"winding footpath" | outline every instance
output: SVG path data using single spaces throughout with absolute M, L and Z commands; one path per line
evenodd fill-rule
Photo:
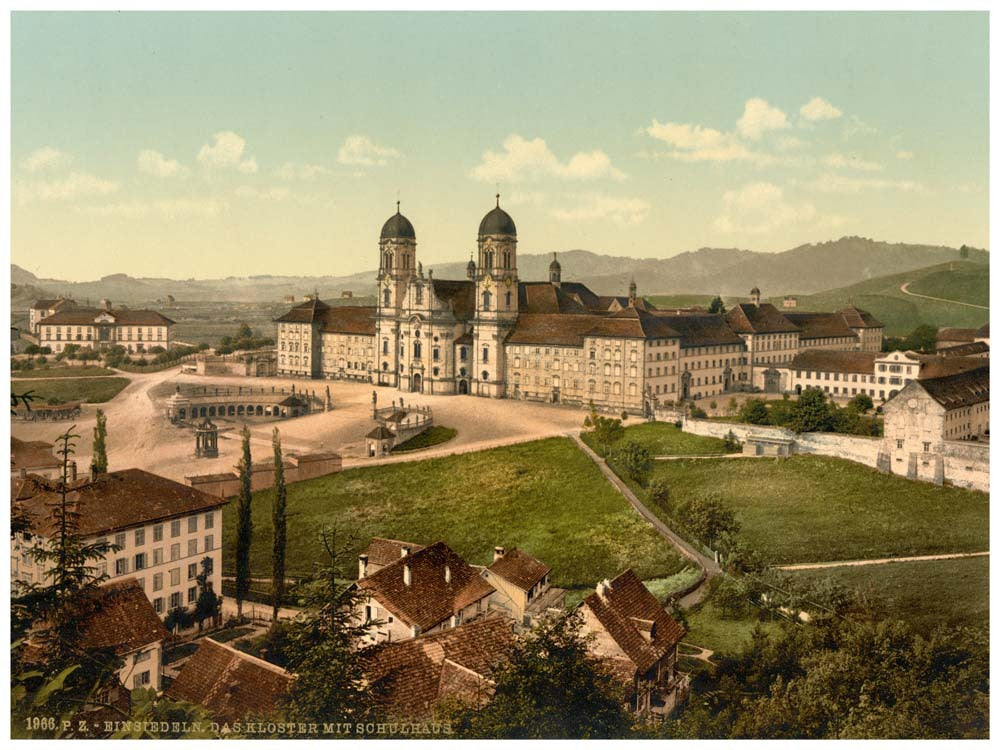
M 974 308 L 976 309 L 989 310 L 989 307 L 970 303 L 930 296 L 909 291 L 909 286 L 911 282 L 906 282 L 900 286 L 900 292 L 906 295 L 930 300 L 940 302 L 947 303 Z
M 702 580 L 696 588 L 678 600 L 678 605 L 685 610 L 700 602 L 707 594 L 709 580 L 721 572 L 720 566 L 711 558 L 702 553 L 673 531 L 645 506 L 631 490 L 613 471 L 604 460 L 582 441 L 578 432 L 567 434 L 577 445 L 598 467 L 601 472 L 613 487 L 622 494 L 637 513 L 641 516 L 670 544 L 684 557 L 702 570 Z

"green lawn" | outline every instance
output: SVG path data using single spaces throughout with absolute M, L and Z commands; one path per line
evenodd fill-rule
M 829 578 L 870 598 L 886 616 L 908 621 L 914 629 L 926 632 L 941 624 L 950 626 L 969 625 L 987 625 L 989 620 L 989 556 L 948 560 L 895 563 L 869 566 L 797 571 L 790 574 L 802 580 L 812 581 Z
M 653 456 L 672 455 L 670 456 L 720 455 L 726 453 L 724 441 L 720 439 L 687 433 L 676 427 L 672 423 L 660 422 L 644 422 L 625 427 L 623 440 L 637 443 L 646 447 Z M 596 453 L 603 455 L 601 448 L 592 438 L 592 433 L 584 432 L 580 436 Z
M 33 403 L 46 403 L 53 399 L 62 403 L 76 401 L 92 403 L 103 403 L 109 401 L 131 382 L 126 378 L 120 377 L 97 378 L 91 377 L 58 380 L 40 380 L 29 383 L 12 381 L 11 386 L 12 393 L 23 395 L 30 392 L 34 399 Z
M 901 336 L 909 333 L 920 324 L 977 328 L 988 321 L 988 311 L 945 302 L 938 302 L 902 294 L 900 285 L 910 282 L 909 291 L 974 304 L 988 305 L 988 299 L 989 265 L 967 261 L 958 261 L 870 279 L 853 285 L 809 295 L 798 295 L 798 308 L 802 310 L 833 311 L 852 303 L 871 313 L 885 324 L 886 336 Z
M 710 649 L 718 653 L 736 654 L 748 642 L 755 627 L 759 626 L 766 631 L 777 631 L 783 621 L 765 613 L 759 620 L 756 616 L 759 610 L 751 608 L 753 615 L 737 619 L 723 618 L 720 611 L 709 598 L 695 610 L 687 614 L 689 631 L 684 638 L 684 642 Z
M 742 525 L 741 537 L 771 563 L 782 564 L 958 552 L 985 551 L 989 546 L 989 496 L 985 493 L 915 481 L 881 473 L 847 460 L 814 456 L 795 456 L 784 459 L 709 459 L 656 462 L 653 475 L 667 480 L 673 504 L 695 496 L 717 493 L 735 510 Z M 669 523 L 668 513 L 646 497 L 645 502 Z M 648 494 L 639 488 L 640 497 Z
M 685 567 L 684 560 L 627 505 L 594 465 L 568 438 L 555 438 L 492 450 L 398 464 L 351 469 L 334 475 L 288 485 L 287 567 L 289 575 L 309 573 L 314 562 L 323 559 L 318 530 L 334 523 L 349 555 L 340 568 L 344 576 L 356 576 L 356 556 L 375 535 L 427 544 L 443 540 L 471 564 L 488 564 L 494 545 L 519 546 L 551 566 L 554 585 L 587 589 L 631 566 L 641 578 L 667 578 Z M 250 563 L 255 575 L 270 575 L 272 490 L 255 493 L 253 505 L 254 540 Z M 224 569 L 234 569 L 236 503 L 230 503 L 225 510 Z
M 40 368 L 28 370 L 13 370 L 11 377 L 17 379 L 56 378 L 67 377 L 88 377 L 109 376 L 116 375 L 115 371 L 101 366 L 93 365 L 71 366 Z
M 396 446 L 392 450 L 393 453 L 400 453 L 422 449 L 441 444 L 454 438 L 457 434 L 457 430 L 445 426 L 434 425 L 423 432 Z

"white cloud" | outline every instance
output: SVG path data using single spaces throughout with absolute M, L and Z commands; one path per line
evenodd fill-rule
M 227 168 L 234 167 L 244 173 L 255 173 L 258 169 L 257 162 L 253 156 L 244 157 L 246 146 L 246 140 L 233 131 L 221 131 L 213 135 L 213 143 L 203 145 L 197 156 L 197 160 L 206 166 Z
M 346 138 L 338 153 L 338 162 L 347 165 L 374 166 L 385 166 L 390 159 L 398 158 L 400 154 L 396 149 L 378 145 L 368 135 L 351 135 Z
M 769 182 L 749 183 L 738 190 L 728 191 L 723 195 L 723 211 L 714 223 L 715 229 L 723 233 L 764 234 L 787 225 L 816 219 L 816 209 L 811 203 L 805 202 L 796 203 L 787 200 L 781 188 Z
M 193 217 L 209 218 L 214 217 L 228 210 L 228 204 L 212 199 L 205 200 L 185 199 L 166 199 L 152 202 L 125 202 L 92 206 L 77 207 L 77 211 L 87 214 L 113 218 L 142 218 L 150 216 L 160 216 L 171 219 Z
M 812 122 L 839 118 L 843 115 L 842 111 L 821 97 L 815 97 L 801 107 L 799 111 L 801 116 L 807 121 Z
M 800 149 L 805 147 L 809 144 L 800 138 L 793 136 L 783 136 L 775 139 L 775 147 L 780 150 L 785 151 Z
M 51 146 L 45 146 L 32 151 L 22 162 L 23 168 L 30 172 L 33 172 L 67 166 L 72 160 L 71 156 Z
M 621 181 L 627 177 L 622 171 L 613 166 L 607 154 L 599 150 L 575 153 L 565 164 L 561 163 L 542 138 L 528 140 L 517 134 L 512 134 L 504 140 L 502 153 L 490 150 L 484 152 L 481 163 L 472 169 L 471 177 L 488 182 L 514 182 L 549 177 L 568 180 L 586 180 L 608 178 Z
M 905 150 L 900 151 L 896 152 L 896 158 L 902 160 L 912 160 L 914 157 L 914 152 Z
M 286 187 L 275 187 L 261 190 L 250 186 L 240 186 L 234 191 L 238 197 L 245 198 L 272 201 L 282 201 L 290 195 L 290 190 Z
M 63 200 L 100 195 L 105 195 L 116 192 L 120 186 L 118 182 L 103 179 L 87 173 L 79 172 L 74 172 L 62 178 L 52 180 L 21 183 L 15 183 L 14 188 L 15 199 L 17 203 L 22 205 L 33 200 Z
M 648 135 L 673 147 L 675 150 L 664 154 L 669 158 L 688 162 L 705 161 L 759 160 L 765 156 L 750 151 L 732 134 L 694 124 L 676 123 L 672 122 L 662 123 L 654 119 L 653 124 L 644 130 Z
M 168 159 L 161 153 L 157 151 L 148 149 L 139 152 L 137 159 L 137 166 L 140 172 L 159 177 L 168 177 L 180 174 L 182 168 L 178 161 Z
M 805 186 L 817 191 L 831 193 L 843 193 L 856 194 L 868 189 L 885 190 L 897 190 L 905 192 L 920 192 L 925 188 L 919 183 L 908 180 L 896 180 L 877 178 L 857 177 L 828 173 L 804 184 Z
M 550 212 L 553 217 L 562 221 L 577 221 L 610 220 L 620 225 L 626 226 L 639 224 L 648 217 L 651 206 L 647 201 L 635 198 L 622 198 L 595 193 L 577 196 L 578 204 L 572 208 L 557 208 Z
M 737 129 L 740 134 L 752 140 L 757 140 L 767 131 L 782 129 L 789 127 L 788 119 L 785 113 L 779 109 L 770 105 L 767 101 L 761 98 L 751 98 L 745 104 L 744 113 L 737 122 Z
M 882 165 L 875 162 L 867 161 L 853 155 L 847 156 L 840 153 L 830 153 L 823 159 L 823 163 L 827 166 L 835 168 L 847 168 L 856 169 L 864 171 L 881 171 Z
M 333 170 L 321 165 L 290 162 L 286 162 L 275 170 L 275 175 L 281 179 L 288 180 L 293 180 L 297 179 L 308 180 L 331 174 Z

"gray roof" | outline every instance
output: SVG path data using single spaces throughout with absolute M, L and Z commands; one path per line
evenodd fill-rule
M 407 239 L 416 240 L 415 231 L 411 222 L 397 210 L 397 213 L 390 217 L 384 224 L 380 234 L 381 239 Z
M 498 206 L 485 215 L 479 227 L 479 236 L 492 235 L 512 235 L 516 236 L 516 227 L 512 218 L 502 209 Z

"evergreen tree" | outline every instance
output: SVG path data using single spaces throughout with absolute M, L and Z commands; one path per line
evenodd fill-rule
M 832 430 L 834 422 L 834 415 L 823 391 L 817 388 L 810 388 L 803 391 L 794 405 L 790 427 L 797 433 L 810 432 L 826 432 Z
M 711 302 L 708 311 L 711 314 L 725 314 L 725 309 L 724 304 L 720 296 L 716 296 Z
M 751 424 L 766 425 L 770 422 L 767 406 L 763 399 L 755 398 L 749 398 L 740 409 L 738 415 L 738 419 L 743 422 Z
M 212 572 L 212 566 L 213 562 L 211 557 L 204 557 L 201 562 L 201 571 L 196 578 L 199 592 L 194 611 L 194 617 L 200 631 L 203 625 L 204 619 L 215 618 L 221 610 L 222 597 L 216 594 L 209 579 Z
M 237 618 L 242 619 L 243 602 L 250 588 L 250 551 L 252 539 L 251 492 L 251 467 L 250 432 L 245 424 L 242 431 L 242 455 L 239 463 L 240 491 L 237 508 L 236 571 L 236 588 Z
M 275 427 L 273 431 L 274 465 L 275 469 L 274 486 L 274 495 L 272 511 L 273 540 L 272 561 L 273 620 L 277 621 L 279 609 L 285 593 L 286 519 L 286 486 L 284 476 L 282 451 L 279 430 Z
M 98 409 L 96 412 L 96 422 L 93 433 L 93 445 L 91 465 L 91 475 L 95 478 L 101 474 L 107 473 L 108 467 L 106 445 L 107 432 L 106 423 L 106 416 L 102 410 Z

